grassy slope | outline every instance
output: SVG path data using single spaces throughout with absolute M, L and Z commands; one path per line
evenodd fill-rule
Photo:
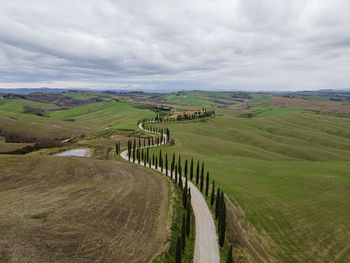
M 8 99 L 0 98 L 0 115 L 4 116 L 20 118 L 25 119 L 47 119 L 44 117 L 40 117 L 36 115 L 23 113 L 25 105 L 34 108 L 38 108 L 46 110 L 47 109 L 52 108 L 56 108 L 57 106 L 53 104 L 48 104 L 21 99 Z
M 11 156 L 1 155 L 0 160 L 0 223 L 1 227 L 0 262 L 22 262 L 24 258 L 34 262 L 148 262 L 167 239 L 167 208 L 168 184 L 166 178 L 130 164 L 79 158 L 72 158 L 34 155 L 20 156 Z
M 240 113 L 219 109 L 217 118 L 207 123 L 188 123 L 166 125 L 171 128 L 172 134 L 181 141 L 182 147 L 167 147 L 165 151 L 181 153 L 183 159 L 191 157 L 204 161 L 212 176 L 228 195 L 232 201 L 240 206 L 244 212 L 244 218 L 259 231 L 258 244 L 270 260 L 274 259 L 280 262 L 348 262 L 350 258 L 349 236 L 350 204 L 348 197 L 350 191 L 348 171 L 350 170 L 350 121 L 346 119 L 327 117 L 285 108 L 262 106 L 249 110 L 256 111 L 256 118 L 248 119 L 236 118 Z
M 104 126 L 110 126 L 115 127 L 121 129 L 135 129 L 137 126 L 137 120 L 146 117 L 155 115 L 151 111 L 144 109 L 138 109 L 134 107 L 135 105 L 120 102 L 111 101 L 107 102 L 97 103 L 81 106 L 78 106 L 69 110 L 59 111 L 50 112 L 50 116 L 52 120 L 75 119 L 76 122 L 87 127 L 96 128 L 101 128 Z
M 145 117 L 155 115 L 150 110 L 144 109 L 138 109 L 134 107 L 135 105 L 119 102 L 112 101 L 90 104 L 82 106 L 78 106 L 68 110 L 46 111 L 50 118 L 45 118 L 30 114 L 25 114 L 21 113 L 24 105 L 46 109 L 54 106 L 47 104 L 39 103 L 35 103 L 25 100 L 0 100 L 0 127 L 7 130 L 25 134 L 36 137 L 74 137 L 92 131 L 105 128 L 110 126 L 121 129 L 137 129 L 137 120 Z M 74 119 L 76 122 L 64 121 L 68 119 Z

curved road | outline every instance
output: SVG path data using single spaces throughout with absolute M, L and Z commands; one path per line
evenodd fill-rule
M 194 255 L 194 263 L 220 263 L 219 248 L 217 238 L 216 230 L 214 222 L 212 215 L 202 194 L 192 182 L 188 179 L 188 185 L 191 189 L 191 202 L 195 216 L 196 228 L 195 246 Z M 121 157 L 126 160 L 128 160 L 127 149 L 121 153 Z M 148 131 L 143 128 L 143 123 L 139 123 L 139 128 L 147 132 L 152 133 Z M 167 136 L 168 135 L 164 134 L 164 141 L 160 144 L 164 144 L 167 140 Z M 139 148 L 139 149 L 158 146 L 154 145 Z M 163 168 L 163 174 L 166 174 L 166 170 Z M 186 178 L 182 177 L 184 183 Z M 161 172 L 160 168 L 156 169 Z M 152 168 L 155 169 L 155 168 L 152 164 Z M 168 175 L 170 172 L 168 169 Z

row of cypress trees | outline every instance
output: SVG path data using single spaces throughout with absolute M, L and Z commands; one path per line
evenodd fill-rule
M 180 154 L 177 159 L 175 153 L 173 153 L 172 160 L 170 167 L 170 176 L 179 186 L 182 191 L 182 199 L 184 207 L 186 210 L 183 215 L 181 236 L 178 236 L 176 250 L 176 262 L 181 262 L 181 254 L 184 252 L 187 229 L 189 234 L 190 230 L 190 213 L 191 209 L 186 207 L 190 207 L 190 190 L 188 187 L 188 177 L 196 183 L 202 193 L 208 198 L 209 192 L 209 187 L 210 175 L 208 170 L 204 181 L 205 170 L 204 169 L 204 161 L 200 166 L 200 160 L 197 161 L 196 170 L 194 167 L 194 161 L 192 157 L 190 164 L 186 158 L 183 169 Z M 226 205 L 223 191 L 221 191 L 218 187 L 215 195 L 215 182 L 213 179 L 210 199 L 210 203 L 213 208 L 215 203 L 215 219 L 218 220 L 219 246 L 223 247 L 224 245 L 226 230 Z M 149 153 L 149 148 L 144 153 L 144 149 L 140 149 L 136 146 L 136 139 L 133 144 L 130 140 L 130 149 L 132 148 L 133 158 L 134 163 L 135 161 L 135 154 L 139 163 L 143 159 L 145 167 L 148 162 L 150 168 L 153 164 L 157 170 L 160 167 L 161 171 L 166 170 L 166 175 L 168 176 L 169 165 L 168 160 L 168 156 L 166 153 L 164 158 L 160 149 L 158 156 L 153 154 L 151 159 Z M 145 129 L 151 132 L 161 134 L 162 139 L 165 130 L 167 134 L 167 141 L 169 141 L 170 136 L 170 132 L 168 128 L 165 129 L 157 127 L 147 126 Z M 232 262 L 232 247 L 231 245 L 227 259 L 227 262 Z M 182 171 L 185 178 L 185 186 L 183 186 L 182 175 Z M 161 141 L 157 140 L 156 145 L 158 145 Z M 141 147 L 141 143 L 139 139 L 139 147 Z M 145 141 L 143 146 L 146 146 Z M 130 153 L 129 155 L 129 161 L 130 159 Z M 152 121 L 156 122 L 157 120 Z
M 181 228 L 181 234 L 178 235 L 176 246 L 175 258 L 175 262 L 177 263 L 181 263 L 182 261 L 182 254 L 184 253 L 186 245 L 186 240 L 190 237 L 191 229 L 192 208 L 191 203 L 191 191 L 189 187 L 188 186 L 188 180 L 186 176 L 185 181 L 185 186 L 181 186 L 183 185 L 181 178 L 179 180 L 180 189 L 182 190 L 182 201 L 185 211 L 183 214 Z
M 194 167 L 194 161 L 192 157 L 191 161 L 189 166 L 187 158 L 184 163 L 184 168 L 181 168 L 183 164 L 181 160 L 181 154 L 176 158 L 175 153 L 173 153 L 172 160 L 170 167 L 170 177 L 175 180 L 175 182 L 179 184 L 180 189 L 183 189 L 183 183 L 180 176 L 184 175 L 186 184 L 184 188 L 187 188 L 187 183 L 188 177 L 195 182 L 198 187 L 199 183 L 199 189 L 207 198 L 209 195 L 209 188 L 210 174 L 208 170 L 204 181 L 205 168 L 204 161 L 200 166 L 200 160 L 197 161 L 196 170 Z M 210 199 L 210 203 L 212 207 L 215 205 L 215 219 L 218 220 L 219 246 L 223 247 L 224 245 L 226 230 L 226 205 L 224 196 L 224 192 L 217 188 L 217 191 L 215 195 L 215 182 L 213 179 L 212 183 Z M 163 172 L 164 165 L 163 162 L 162 152 L 160 149 L 159 156 L 159 166 Z M 165 154 L 166 164 L 166 171 L 168 167 L 168 156 L 169 155 Z M 183 191 L 184 195 L 187 191 Z M 187 200 L 184 197 L 183 200 Z
M 208 112 L 206 108 L 202 108 L 200 112 L 193 113 L 184 113 L 183 115 L 179 115 L 175 117 L 173 116 L 160 116 L 158 113 L 156 117 L 149 118 L 145 118 L 141 120 L 138 121 L 138 125 L 141 123 L 145 124 L 146 123 L 160 123 L 182 121 L 187 121 L 202 118 L 208 117 L 215 116 L 215 111 L 213 110 L 209 111 Z

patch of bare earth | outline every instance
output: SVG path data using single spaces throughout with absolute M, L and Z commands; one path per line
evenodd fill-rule
M 0 231 L 1 235 L 0 244 L 0 262 L 149 262 L 155 254 L 168 238 L 167 223 L 167 215 L 168 185 L 166 179 L 140 167 L 130 164 L 108 161 L 79 158 L 44 156 L 14 156 L 2 155 L 0 159 Z

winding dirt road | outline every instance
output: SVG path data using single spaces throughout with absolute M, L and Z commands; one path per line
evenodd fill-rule
M 196 226 L 195 248 L 194 253 L 194 263 L 220 263 L 219 249 L 214 221 L 212 215 L 202 194 L 195 185 L 193 185 L 188 179 L 188 185 L 191 189 L 191 202 L 195 216 Z M 128 160 L 127 149 L 121 153 L 121 157 L 126 160 Z M 151 133 L 143 128 L 143 124 L 139 123 L 139 128 L 147 132 Z M 167 140 L 167 136 L 168 135 L 164 134 L 164 141 L 160 144 L 164 144 Z M 157 145 L 152 146 L 148 146 L 139 148 L 157 147 Z M 163 168 L 163 174 L 166 174 L 166 170 Z M 184 183 L 186 178 L 182 177 Z M 150 166 L 155 170 L 155 166 Z M 161 172 L 160 168 L 156 169 Z M 168 169 L 168 175 L 170 172 Z

